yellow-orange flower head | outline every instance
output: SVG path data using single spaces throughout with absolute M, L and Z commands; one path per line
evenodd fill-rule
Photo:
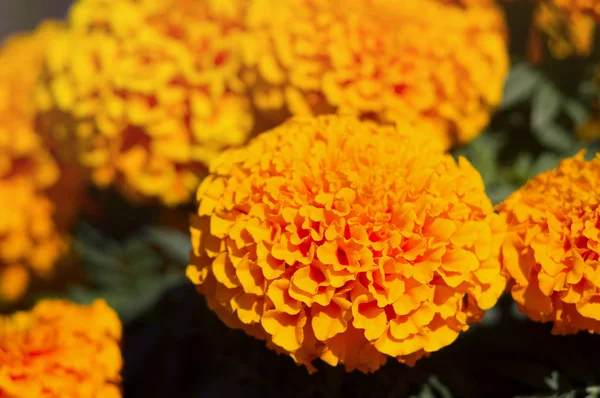
M 573 158 L 563 160 L 557 169 L 538 175 L 499 206 L 500 212 L 506 215 L 509 227 L 507 237 L 502 249 L 503 263 L 513 279 L 511 290 L 513 297 L 522 311 L 535 321 L 554 322 L 553 332 L 557 334 L 567 334 L 585 330 L 592 332 L 600 332 L 600 264 L 598 260 L 600 251 L 600 156 L 589 162 L 585 162 L 582 151 Z
M 534 22 L 538 29 L 547 36 L 549 49 L 552 55 L 557 58 L 564 58 L 574 54 L 581 55 L 589 55 L 593 47 L 595 26 L 600 19 L 600 3 L 596 0 L 533 0 L 536 4 L 534 12 Z M 535 60 L 539 60 L 539 49 L 535 47 L 530 49 Z M 533 36 L 531 43 L 536 46 L 540 43 L 537 36 Z M 503 0 L 511 2 L 516 0 Z
M 499 103 L 509 63 L 504 35 L 505 25 L 502 13 L 490 0 L 467 1 L 410 0 L 251 0 L 246 19 L 247 33 L 242 46 L 245 82 L 249 85 L 254 106 L 261 116 L 277 124 L 290 114 L 304 116 L 337 112 L 386 123 L 390 122 L 423 119 L 434 125 L 447 146 L 468 141 L 479 134 L 488 121 L 491 108 Z
M 245 148 L 228 151 L 211 166 L 211 171 L 198 190 L 199 210 L 190 222 L 194 251 L 186 274 L 206 297 L 209 306 L 231 327 L 245 330 L 312 370 L 311 360 L 319 358 L 332 365 L 341 363 L 349 370 L 374 371 L 385 362 L 386 354 L 408 363 L 450 344 L 468 324 L 494 305 L 507 283 L 500 270 L 499 251 L 505 228 L 503 220 L 494 214 L 479 174 L 464 158 L 454 159 L 426 141 L 413 126 L 386 127 L 348 117 L 324 116 L 316 118 L 296 117 L 255 139 Z
M 209 161 L 225 147 L 244 144 L 253 125 L 247 98 L 239 93 L 243 87 L 239 79 L 239 61 L 232 49 L 241 18 L 240 0 L 78 0 L 70 11 L 68 29 L 56 39 L 48 52 L 44 77 L 38 91 L 37 101 L 40 112 L 48 121 L 46 134 L 60 146 L 63 157 L 75 159 L 89 170 L 95 183 L 103 187 L 113 183 L 134 200 L 159 200 L 169 205 L 186 202 L 193 194 Z
M 59 397 L 82 398 L 120 398 L 121 394 L 119 387 L 122 360 L 119 345 L 121 334 L 121 324 L 115 312 L 101 299 L 88 306 L 79 306 L 68 301 L 54 300 L 44 300 L 36 305 L 30 312 L 18 312 L 8 316 L 0 316 L 0 397 L 15 398 L 54 398 Z
M 66 247 L 61 233 L 65 226 L 63 215 L 76 207 L 71 198 L 62 197 L 64 187 L 70 188 L 73 184 L 64 180 L 59 166 L 42 143 L 35 129 L 34 89 L 42 66 L 44 50 L 59 31 L 59 24 L 49 22 L 41 25 L 35 32 L 16 36 L 8 40 L 0 50 L 0 301 L 12 301 L 21 297 L 28 285 L 31 270 L 37 275 L 46 276 L 50 274 L 57 259 Z M 57 201 L 53 204 L 50 195 Z

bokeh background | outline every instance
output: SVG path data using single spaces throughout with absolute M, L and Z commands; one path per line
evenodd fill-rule
M 64 17 L 71 2 L 70 0 L 52 0 L 48 1 L 42 0 L 2 0 L 0 3 L 0 38 L 4 39 L 9 34 L 14 32 L 33 29 L 43 18 L 60 18 Z
M 507 297 L 487 314 L 483 323 L 474 327 L 455 343 L 412 368 L 391 361 L 374 375 L 347 374 L 342 369 L 319 365 L 320 371 L 311 377 L 288 358 L 267 350 L 263 343 L 224 326 L 199 298 L 192 285 L 181 277 L 165 276 L 158 285 L 142 283 L 135 287 L 112 288 L 114 281 L 99 281 L 110 287 L 104 291 L 80 289 L 68 291 L 71 298 L 85 299 L 94 296 L 109 296 L 125 317 L 124 355 L 125 365 L 123 375 L 125 397 L 345 397 L 529 397 L 600 397 L 600 346 L 598 337 L 585 334 L 567 337 L 551 336 L 549 326 L 526 321 Z M 492 200 L 497 203 L 535 174 L 555 166 L 559 159 L 574 153 L 583 147 L 598 148 L 595 141 L 581 142 L 571 133 L 591 110 L 586 104 L 593 103 L 592 77 L 595 63 L 600 63 L 599 36 L 591 57 L 572 57 L 567 60 L 546 59 L 542 66 L 534 66 L 526 61 L 532 6 L 524 1 L 505 6 L 511 33 L 512 72 L 507 81 L 505 101 L 485 134 L 456 153 L 465 154 L 482 174 Z M 75 246 L 89 272 L 100 269 L 101 278 L 112 272 L 119 277 L 119 270 L 108 271 L 97 264 L 102 262 L 124 264 L 141 253 L 151 258 L 168 257 L 170 263 L 185 265 L 188 246 L 186 234 L 157 230 L 141 234 L 135 232 L 161 218 L 160 212 L 151 208 L 132 208 L 112 194 L 104 194 L 112 206 L 98 227 L 84 219 L 76 231 Z M 65 0 L 0 0 L 0 40 L 15 32 L 33 29 L 42 19 L 64 17 L 71 1 Z M 549 108 L 547 97 L 559 98 L 560 104 L 553 114 L 541 115 L 552 120 L 556 128 L 538 132 L 530 121 Z

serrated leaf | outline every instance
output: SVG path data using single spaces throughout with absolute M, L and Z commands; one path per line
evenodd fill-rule
M 68 297 L 75 302 L 85 304 L 89 304 L 94 300 L 100 298 L 104 299 L 118 314 L 123 323 L 128 323 L 149 309 L 162 295 L 165 291 L 174 286 L 186 282 L 185 276 L 180 273 L 172 273 L 165 275 L 157 275 L 143 279 L 138 281 L 136 286 L 123 289 L 91 289 L 79 286 L 71 287 L 68 293 Z
M 141 257 L 137 257 L 130 265 L 131 269 L 131 273 L 134 275 L 141 275 L 148 274 L 156 272 L 160 269 L 161 265 L 161 259 L 156 255 L 145 255 Z
M 178 264 L 186 265 L 189 261 L 190 252 L 192 249 L 191 239 L 188 235 L 178 231 L 165 228 L 156 227 L 147 231 L 148 236 L 150 241 L 164 251 L 172 260 Z
M 561 94 L 551 82 L 543 81 L 543 83 L 538 84 L 537 88 L 533 96 L 532 101 L 531 124 L 533 129 L 543 129 L 552 124 L 560 112 L 563 104 L 563 99 Z
M 506 109 L 526 100 L 531 95 L 540 79 L 539 73 L 529 65 L 525 63 L 520 63 L 513 66 L 510 71 L 505 83 L 503 95 L 503 99 L 500 106 L 501 109 Z
M 599 398 L 600 396 L 600 386 L 589 386 L 587 387 L 586 388 L 586 394 L 589 394 L 585 397 L 588 398 Z
M 529 174 L 533 161 L 533 157 L 530 153 L 526 152 L 521 152 L 523 153 L 519 153 L 511 169 L 514 178 L 518 180 L 525 180 L 529 177 L 530 173 Z
M 557 371 L 553 371 L 550 376 L 544 378 L 544 380 L 546 384 L 552 391 L 556 392 L 559 390 L 560 386 L 560 377 L 558 372 Z
M 573 99 L 568 99 L 564 104 L 564 109 L 567 115 L 569 116 L 576 126 L 580 125 L 588 119 L 589 113 L 585 106 L 579 102 Z
M 441 383 L 439 379 L 435 376 L 430 376 L 429 380 L 429 384 L 438 392 L 442 398 L 451 398 L 453 397 L 450 391 L 446 386 Z
M 566 129 L 559 125 L 555 124 L 551 124 L 542 128 L 532 130 L 539 142 L 548 147 L 555 150 L 565 152 L 572 148 L 576 143 L 573 137 Z
M 435 376 L 431 375 L 421 388 L 420 392 L 416 395 L 412 395 L 411 398 L 453 398 L 452 394 L 446 386 Z
M 175 285 L 186 281 L 185 276 L 179 273 L 171 273 L 171 274 L 156 276 L 139 282 L 139 286 L 128 294 L 122 296 L 126 301 L 122 302 L 120 306 L 120 316 L 122 312 L 122 318 L 123 322 L 128 322 L 134 319 L 139 315 L 147 311 L 162 295 L 166 290 Z
M 77 254 L 84 265 L 91 265 L 93 268 L 110 270 L 118 267 L 118 262 L 113 254 L 98 247 L 85 240 L 76 238 L 72 242 L 73 251 Z

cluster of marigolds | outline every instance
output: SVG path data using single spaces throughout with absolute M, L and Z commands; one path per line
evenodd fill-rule
M 68 233 L 77 215 L 87 183 L 115 188 L 133 202 L 173 206 L 189 202 L 197 191 L 197 213 L 190 218 L 193 249 L 187 275 L 224 323 L 265 341 L 270 348 L 288 355 L 312 371 L 314 359 L 364 372 L 376 371 L 391 356 L 409 365 L 452 342 L 508 291 L 530 319 L 553 323 L 555 333 L 600 332 L 600 158 L 585 162 L 583 152 L 535 178 L 494 209 L 479 174 L 464 157 L 456 161 L 446 150 L 473 139 L 485 126 L 501 95 L 508 67 L 507 30 L 501 8 L 491 0 L 77 0 L 65 22 L 45 22 L 33 32 L 8 39 L 0 54 L 0 302 L 16 301 L 24 295 L 32 279 L 50 277 L 59 258 L 68 250 Z M 0 397 L 120 397 L 120 322 L 116 314 L 101 300 L 88 307 L 47 299 L 29 311 L 0 318 Z M 600 3 L 593 0 L 540 2 L 540 20 L 551 9 L 586 26 L 570 31 L 570 44 L 585 48 L 594 19 L 600 17 Z M 549 29 L 557 54 L 564 52 Z

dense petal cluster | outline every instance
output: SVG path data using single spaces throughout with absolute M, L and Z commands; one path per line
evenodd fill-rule
M 115 185 L 134 200 L 159 200 L 169 205 L 185 202 L 192 196 L 209 161 L 224 148 L 244 144 L 254 125 L 246 97 L 240 94 L 242 87 L 238 72 L 240 61 L 232 51 L 242 15 L 241 0 L 79 0 L 71 9 L 67 28 L 54 42 L 47 54 L 44 74 L 37 93 L 38 108 L 47 128 L 43 133 L 58 146 L 64 158 L 78 161 L 90 171 L 93 181 L 100 186 Z
M 600 333 L 600 264 L 598 260 L 600 251 L 600 156 L 589 162 L 584 161 L 583 152 L 572 158 L 563 160 L 557 169 L 538 175 L 499 206 L 500 213 L 506 215 L 509 228 L 506 240 L 502 248 L 503 264 L 513 279 L 511 291 L 520 308 L 533 320 L 554 323 L 553 333 L 566 334 L 584 330 Z
M 291 114 L 304 116 L 331 113 L 348 114 L 383 123 L 423 119 L 435 126 L 439 136 L 448 145 L 470 141 L 488 122 L 490 110 L 500 101 L 504 79 L 508 69 L 508 59 L 505 38 L 505 25 L 502 13 L 491 0 L 402 0 L 251 0 L 247 11 L 246 22 L 246 35 L 241 46 L 244 67 L 243 80 L 250 88 L 253 104 L 260 116 L 278 124 Z
M 463 157 L 457 162 L 429 141 L 414 125 L 387 127 L 349 117 L 323 116 L 316 118 L 296 117 L 252 140 L 245 148 L 227 151 L 211 167 L 211 171 L 198 190 L 199 207 L 190 224 L 194 249 L 187 273 L 212 308 L 226 324 L 268 341 L 268 345 L 312 369 L 311 361 L 320 358 L 331 365 L 344 364 L 347 370 L 374 371 L 385 362 L 386 354 L 408 363 L 447 345 L 495 303 L 507 284 L 500 267 L 499 252 L 505 229 L 504 220 L 494 213 L 479 174 Z
M 67 301 L 55 300 L 46 300 L 39 303 L 29 312 L 20 312 L 7 316 L 0 316 L 0 396 L 14 398 L 54 398 L 58 397 L 81 398 L 117 398 L 122 395 L 118 386 L 122 364 L 119 342 L 121 335 L 121 324 L 115 312 L 102 300 L 98 300 L 89 306 L 79 306 Z
M 10 301 L 18 299 L 24 293 L 30 278 L 30 271 L 45 277 L 52 271 L 55 262 L 66 247 L 61 233 L 74 210 L 73 197 L 64 197 L 65 191 L 74 192 L 75 178 L 64 179 L 60 167 L 42 143 L 35 130 L 35 110 L 33 104 L 35 84 L 42 66 L 44 50 L 59 30 L 59 25 L 50 21 L 40 26 L 35 32 L 14 37 L 8 40 L 0 50 L 0 285 L 0 301 Z

